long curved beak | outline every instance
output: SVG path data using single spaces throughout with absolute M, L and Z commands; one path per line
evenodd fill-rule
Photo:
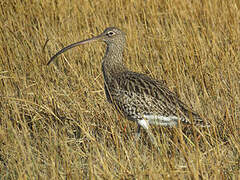
M 92 38 L 91 38 L 81 41 L 74 43 L 65 47 L 59 51 L 53 56 L 51 58 L 48 62 L 47 65 L 48 65 L 58 56 L 64 52 L 70 49 L 79 45 L 89 43 L 95 41 L 96 41 L 102 38 L 102 35 L 98 35 L 100 36 L 96 36 Z

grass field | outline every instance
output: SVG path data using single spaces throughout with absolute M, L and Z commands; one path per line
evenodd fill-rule
M 183 0 L 153 0 L 149 1 L 135 0 L 98 1 L 84 0 L 58 1 L 44 0 L 34 1 L 2 0 L 0 4 L 0 164 L 0 179 L 157 179 L 240 179 L 240 40 L 240 0 L 203 0 L 199 1 Z M 45 66 L 50 57 L 63 47 L 77 41 L 91 37 L 100 33 L 108 26 L 115 26 L 127 33 L 127 45 L 124 55 L 124 61 L 127 67 L 134 71 L 145 73 L 154 78 L 165 81 L 168 87 L 179 95 L 180 99 L 199 113 L 212 125 L 210 129 L 190 130 L 183 133 L 180 128 L 173 129 L 160 127 L 152 127 L 160 149 L 154 147 L 146 133 L 142 132 L 141 138 L 136 144 L 134 140 L 137 125 L 122 118 L 106 100 L 103 88 L 103 78 L 101 70 L 101 60 L 105 51 L 105 45 L 100 43 L 86 44 L 65 53 L 58 58 L 55 64 Z

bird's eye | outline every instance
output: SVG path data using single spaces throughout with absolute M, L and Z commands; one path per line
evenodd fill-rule
M 116 34 L 112 31 L 111 31 L 107 33 L 107 37 L 108 35 L 109 37 L 114 35 Z

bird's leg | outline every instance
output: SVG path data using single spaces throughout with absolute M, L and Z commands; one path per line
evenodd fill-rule
M 141 126 L 138 124 L 137 131 L 135 136 L 135 140 L 138 141 L 140 137 Z
M 138 124 L 139 130 L 141 126 L 142 127 L 145 129 L 149 136 L 152 142 L 155 146 L 157 146 L 157 142 L 155 138 L 152 133 L 151 128 L 150 130 L 149 125 L 147 121 L 143 119 L 142 120 L 138 120 Z
M 152 132 L 151 129 L 146 129 L 147 132 L 153 144 L 153 145 L 157 147 L 157 142 L 155 137 L 154 137 Z

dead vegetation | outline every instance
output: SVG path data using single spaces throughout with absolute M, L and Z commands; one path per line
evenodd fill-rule
M 23 1 L 5 0 L 0 3 L 0 149 L 0 179 L 46 179 L 50 178 L 55 179 L 238 179 L 240 172 L 240 67 L 240 4 L 238 0 L 213 0 L 191 1 L 187 0 L 119 1 L 81 1 L 77 0 L 67 1 Z M 81 46 L 70 51 L 59 57 L 56 65 L 46 66 L 49 58 L 61 48 L 76 41 L 88 38 L 101 32 L 108 26 L 115 26 L 127 32 L 127 46 L 125 52 L 125 63 L 132 70 L 145 73 L 157 79 L 163 79 L 171 90 L 177 93 L 181 99 L 207 119 L 212 125 L 211 129 L 184 133 L 179 129 L 173 129 L 154 127 L 154 132 L 158 140 L 160 152 L 152 146 L 148 136 L 143 133 L 140 141 L 135 145 L 134 140 L 136 125 L 123 118 L 107 103 L 103 90 L 103 78 L 101 72 L 101 61 L 105 48 L 104 44 L 98 43 Z M 195 138 L 200 134 L 200 139 Z

